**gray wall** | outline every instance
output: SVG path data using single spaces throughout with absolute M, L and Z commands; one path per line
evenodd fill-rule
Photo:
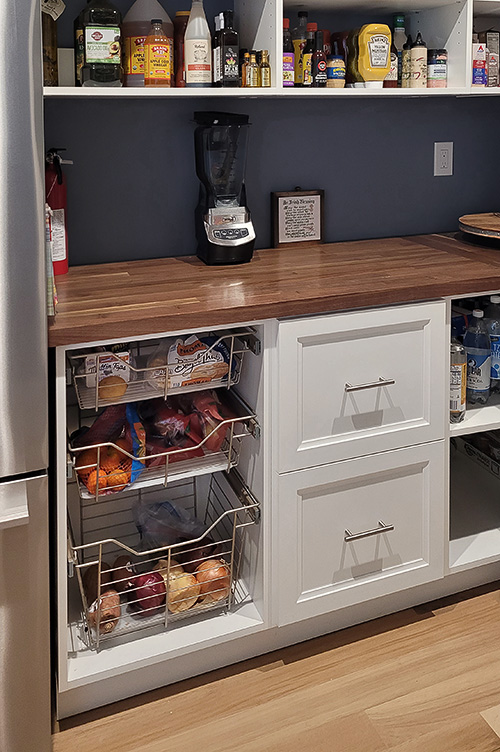
M 500 154 L 498 143 L 500 99 L 495 97 L 393 99 L 389 100 L 252 99 L 128 100 L 119 101 L 75 100 L 46 101 L 46 146 L 65 146 L 74 165 L 67 168 L 70 259 L 72 265 L 189 254 L 196 252 L 192 213 L 197 200 L 198 182 L 195 176 L 192 115 L 195 109 L 216 109 L 248 113 L 252 121 L 247 168 L 247 195 L 257 234 L 257 248 L 270 246 L 270 191 L 292 190 L 298 184 L 304 189 L 325 189 L 325 237 L 330 241 L 424 233 L 455 230 L 460 214 L 499 209 L 500 199 L 498 181 Z M 433 141 L 454 141 L 454 176 L 433 178 Z

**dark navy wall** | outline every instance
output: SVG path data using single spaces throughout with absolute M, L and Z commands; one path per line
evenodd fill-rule
M 257 248 L 270 245 L 270 191 L 290 190 L 299 185 L 304 189 L 325 189 L 325 236 L 330 241 L 455 230 L 460 214 L 499 209 L 500 200 L 500 156 L 499 141 L 500 99 L 496 97 L 431 97 L 410 99 L 259 99 L 242 99 L 82 100 L 46 100 L 47 146 L 64 146 L 75 165 L 67 168 L 70 263 L 74 265 L 195 253 L 193 214 L 199 184 L 195 175 L 192 115 L 195 109 L 216 109 L 249 113 L 252 122 L 247 167 L 247 194 L 257 233 Z M 454 176 L 433 178 L 433 142 L 454 141 Z

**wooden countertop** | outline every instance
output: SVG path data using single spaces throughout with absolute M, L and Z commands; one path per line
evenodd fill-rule
M 49 325 L 49 346 L 56 346 L 186 329 L 201 328 L 261 319 L 392 304 L 500 290 L 500 250 L 484 249 L 466 241 L 459 236 L 429 235 L 336 243 L 297 248 L 291 247 L 256 251 L 251 264 L 209 268 L 195 257 L 182 257 L 75 267 L 71 267 L 68 274 L 56 278 L 59 301 L 55 321 Z

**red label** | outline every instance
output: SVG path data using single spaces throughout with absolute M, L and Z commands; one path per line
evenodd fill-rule
M 103 36 L 99 31 L 95 31 L 97 32 L 92 33 L 91 37 L 96 41 L 100 41 L 103 37 Z

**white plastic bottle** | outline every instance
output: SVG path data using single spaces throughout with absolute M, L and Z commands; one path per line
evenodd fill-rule
M 193 0 L 188 23 L 186 28 L 184 49 L 185 63 L 186 87 L 210 87 L 212 83 L 212 59 L 211 36 L 203 7 L 203 0 Z
M 152 19 L 161 19 L 163 29 L 170 42 L 170 52 L 171 80 L 173 81 L 174 60 L 173 55 L 173 45 L 174 31 L 173 24 L 168 14 L 157 0 L 136 0 L 123 19 L 122 28 L 125 53 L 124 57 L 125 87 L 144 87 L 144 42 L 150 31 Z

